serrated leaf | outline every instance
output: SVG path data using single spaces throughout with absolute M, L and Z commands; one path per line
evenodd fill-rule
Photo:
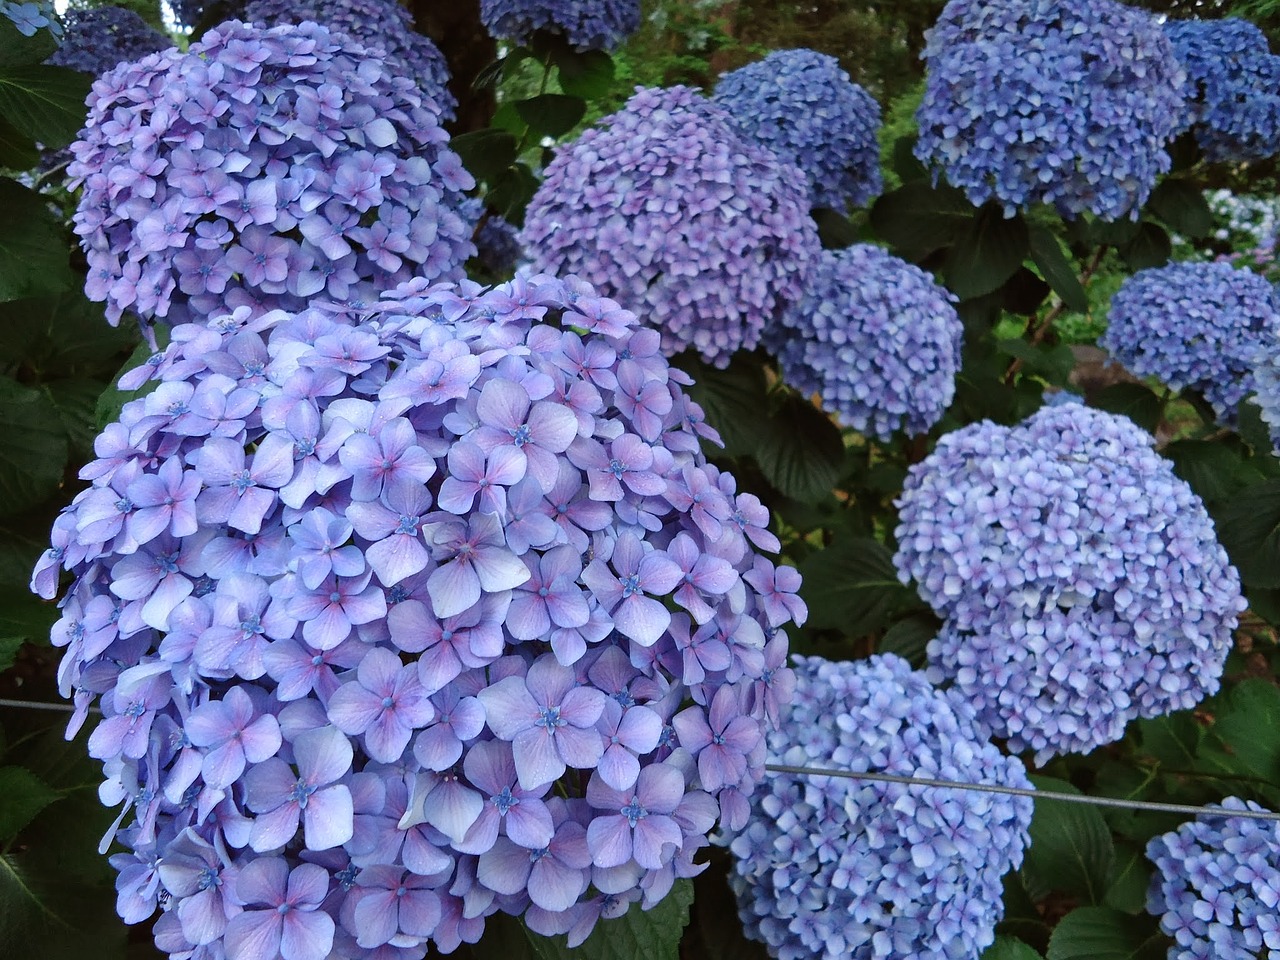
M 1137 720 L 1137 726 L 1144 751 L 1162 764 L 1178 769 L 1194 768 L 1204 730 L 1188 712 L 1180 712 L 1161 717 Z
M 893 624 L 881 638 L 877 646 L 877 652 L 895 654 L 906 660 L 916 669 L 923 667 L 926 661 L 926 650 L 928 643 L 936 637 L 940 627 L 938 619 L 931 613 L 918 613 L 905 618 Z
M 1213 215 L 1201 191 L 1189 181 L 1175 178 L 1169 178 L 1162 181 L 1153 191 L 1148 202 L 1148 208 L 1173 230 L 1189 238 L 1198 239 L 1207 237 L 1213 225 Z
M 637 902 L 622 917 L 600 921 L 594 930 L 580 946 L 570 950 L 563 936 L 545 937 L 529 932 L 530 941 L 539 960 L 679 960 L 679 942 L 689 919 L 689 909 L 693 899 L 693 887 L 689 880 L 678 879 L 667 896 L 650 910 L 644 911 Z
M 68 456 L 68 445 L 58 413 L 48 398 L 39 391 L 25 388 L 11 380 L 0 378 L 0 517 L 22 512 L 48 498 L 59 488 Z
M 138 341 L 138 327 L 127 320 L 115 328 L 105 321 L 103 305 L 89 301 L 79 289 L 72 289 L 58 296 L 18 300 L 0 304 L 0 362 L 24 366 L 37 372 L 41 380 L 69 378 L 104 380 L 115 372 L 124 356 Z
M 1117 383 L 1106 387 L 1092 398 L 1090 405 L 1102 410 L 1126 416 L 1139 426 L 1152 433 L 1157 429 L 1163 406 L 1160 397 L 1142 383 Z
M 612 89 L 615 73 L 615 65 L 609 54 L 600 50 L 571 51 L 557 55 L 555 59 L 560 87 L 565 94 L 587 100 L 598 100 L 604 98 Z
M 585 115 L 586 104 L 583 98 L 561 94 L 542 94 L 533 98 L 516 101 L 514 105 L 517 112 L 535 135 L 558 138 L 573 129 Z
M 508 131 L 487 128 L 456 136 L 450 142 L 450 146 L 459 156 L 465 168 L 479 180 L 490 181 L 509 168 L 517 159 L 517 138 Z
M 539 184 L 537 179 L 525 163 L 517 162 L 503 172 L 491 182 L 486 197 L 487 203 L 514 227 L 523 226 L 525 209 L 535 193 Z
M 98 400 L 106 385 L 98 381 L 82 380 L 55 380 L 43 386 L 61 420 L 74 460 L 87 461 L 93 457 L 93 443 L 98 431 L 95 415 Z
M 44 643 L 48 641 L 51 628 L 58 618 L 57 607 L 42 600 L 29 591 L 0 586 L 0 637 L 25 639 Z
M 840 629 L 847 637 L 859 637 L 878 630 L 886 624 L 894 608 L 912 602 L 916 595 L 899 581 L 889 551 L 878 541 L 867 538 L 846 538 L 837 540 L 826 549 L 812 553 L 801 562 L 802 585 L 801 594 L 809 609 L 809 625 L 818 628 Z
M 1035 803 L 1033 818 L 1029 830 L 1031 839 L 1021 872 L 1029 894 L 1038 900 L 1053 890 L 1072 894 L 1093 903 L 1100 903 L 1107 888 L 1114 859 L 1114 846 L 1109 829 L 1100 812 L 1094 807 L 1058 800 L 1039 798 Z M 1040 789 L 1076 793 L 1080 792 L 1070 783 L 1053 778 L 1032 776 L 1031 781 Z
M 724 454 L 732 457 L 748 455 L 755 449 L 758 433 L 759 412 L 767 407 L 768 387 L 763 367 L 753 356 L 742 352 L 734 354 L 727 369 L 720 370 L 703 363 L 690 351 L 678 357 L 678 365 L 693 377 L 694 383 L 687 388 L 690 395 L 702 409 L 708 424 L 717 430 L 724 444 Z
M 1163 960 L 1167 943 L 1156 927 L 1155 919 L 1147 916 L 1136 918 L 1114 909 L 1094 906 L 1086 906 L 1075 909 L 1060 921 L 1050 939 L 1046 960 Z
M 1255 479 L 1256 475 L 1243 460 L 1239 451 L 1221 442 L 1181 440 L 1168 444 L 1162 451 L 1163 455 L 1173 462 L 1175 472 L 1191 486 L 1194 492 L 1210 505 L 1229 499 Z
M 1025 943 L 1013 937 L 1005 936 L 998 936 L 989 948 L 981 954 L 980 960 L 1043 960 L 1042 955 Z
M 22 855 L 10 854 L 0 855 L 0 938 L 7 955 L 45 960 L 83 960 L 87 955 L 102 960 L 124 957 L 125 927 L 114 914 L 112 892 L 109 886 L 92 886 L 82 882 L 75 872 L 50 862 L 44 851 L 32 849 Z
M 58 799 L 59 795 L 30 771 L 18 766 L 2 766 L 0 773 L 0 844 L 7 844 L 42 810 Z
M 0 69 L 8 69 L 43 63 L 57 48 L 57 41 L 47 28 L 40 28 L 33 36 L 27 37 L 22 34 L 8 17 L 0 17 Z
M 1228 773 L 1280 783 L 1280 691 L 1268 680 L 1255 677 L 1245 679 L 1233 687 L 1217 711 L 1214 724 L 1206 733 L 1206 750 L 1211 746 L 1219 761 L 1214 765 Z
M 968 228 L 957 234 L 944 268 L 948 287 L 962 299 L 979 297 L 997 290 L 1018 270 L 1029 251 L 1029 238 L 1027 226 L 1020 214 L 1006 219 L 1000 209 L 988 205 L 980 210 Z
M 912 255 L 921 254 L 947 246 L 973 218 L 974 209 L 959 191 L 944 184 L 934 188 L 927 180 L 915 180 L 878 198 L 870 210 L 869 221 L 877 235 L 898 250 Z
M 39 161 L 40 157 L 34 141 L 17 130 L 0 115 L 0 167 L 16 171 L 25 170 L 35 166 Z
M 767 420 L 758 424 L 759 436 L 752 453 L 768 482 L 786 497 L 804 502 L 813 502 L 829 495 L 839 477 L 844 458 L 844 447 L 840 431 L 823 412 L 798 394 L 789 394 Z
M 1031 224 L 1028 229 L 1028 235 L 1030 256 L 1043 278 L 1069 309 L 1082 313 L 1087 311 L 1089 306 L 1087 294 L 1080 282 L 1075 268 L 1069 259 L 1058 238 L 1051 230 L 1041 224 Z
M 37 65 L 0 70 L 0 113 L 17 131 L 51 149 L 60 148 L 71 142 L 83 126 L 87 116 L 86 100 L 92 83 L 92 77 L 64 67 Z
M 841 250 L 859 241 L 859 231 L 846 216 L 830 208 L 818 208 L 811 213 L 818 228 L 819 238 L 823 248 L 827 250 Z
M 1130 914 L 1138 914 L 1145 909 L 1152 868 L 1141 849 L 1134 845 L 1125 843 L 1118 851 L 1118 858 L 1101 905 Z
M 1241 490 L 1218 514 L 1217 525 L 1219 538 L 1247 587 L 1280 588 L 1280 480 L 1270 480 Z
M 43 198 L 33 191 L 8 178 L 0 178 L 0 302 L 56 293 L 75 285 L 76 280 L 69 267 L 69 242 L 62 225 L 48 209 Z
M 1172 245 L 1167 230 L 1149 221 L 1144 221 L 1139 224 L 1136 234 L 1127 242 L 1118 247 L 1119 252 L 1126 265 L 1133 271 L 1166 265 L 1172 255 Z

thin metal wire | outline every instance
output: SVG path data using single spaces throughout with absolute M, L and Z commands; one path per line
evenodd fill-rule
M 72 712 L 76 709 L 72 704 L 50 703 L 0 698 L 0 707 L 5 707 L 19 709 L 29 709 L 49 711 Z

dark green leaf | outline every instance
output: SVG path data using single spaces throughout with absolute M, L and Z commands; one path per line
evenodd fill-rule
M 1169 178 L 1161 182 L 1152 193 L 1148 202 L 1149 209 L 1174 231 L 1192 239 L 1207 237 L 1213 225 L 1213 215 L 1200 189 L 1188 180 Z
M 1232 689 L 1216 715 L 1216 721 L 1206 734 L 1206 738 L 1223 761 L 1217 764 L 1227 772 L 1246 777 L 1258 777 L 1274 782 L 1280 782 L 1280 690 L 1268 680 L 1254 677 L 1243 680 Z
M 1118 851 L 1118 857 L 1102 905 L 1131 914 L 1139 914 L 1145 909 L 1152 867 L 1141 849 L 1134 845 L 1126 843 Z
M 1211 507 L 1232 497 L 1242 489 L 1258 479 L 1258 474 L 1243 458 L 1238 443 L 1206 441 L 1182 440 L 1167 444 L 1162 454 L 1174 463 L 1175 472 L 1190 484 L 1193 490 Z
M 1079 280 L 1076 269 L 1064 250 L 1057 236 L 1045 226 L 1033 223 L 1028 229 L 1029 248 L 1031 257 L 1043 278 L 1069 309 L 1079 312 L 1086 312 L 1089 305 L 1087 295 Z
M 980 960 L 1043 960 L 1042 955 L 1025 943 L 1015 938 L 1006 936 L 998 936 L 990 947 L 981 955 Z
M 2 766 L 0 773 L 0 844 L 7 844 L 43 809 L 58 799 L 58 794 L 32 773 L 24 768 L 16 766 Z
M 604 98 L 611 90 L 615 73 L 614 62 L 608 54 L 598 49 L 584 52 L 572 51 L 559 55 L 554 59 L 559 71 L 558 77 L 561 89 L 566 94 L 586 100 L 598 100 Z
M 1004 311 L 1028 317 L 1035 314 L 1052 290 L 1035 272 L 1021 265 L 1000 289 Z
M 788 393 L 778 409 L 759 427 L 760 433 L 753 452 L 761 471 L 769 482 L 786 497 L 805 502 L 813 502 L 829 495 L 838 479 L 844 456 L 843 440 L 840 431 L 824 413 L 798 394 Z
M 517 157 L 517 138 L 507 131 L 486 128 L 456 136 L 450 142 L 450 146 L 459 156 L 467 170 L 480 180 L 491 181 L 514 163 Z
M 88 300 L 80 290 L 70 290 L 58 296 L 21 300 L 0 304 L 0 362 L 24 366 L 38 373 L 41 380 L 66 378 L 104 380 L 118 369 L 120 363 L 138 341 L 138 326 L 127 317 L 116 328 L 105 322 L 103 305 Z
M 33 167 L 40 161 L 39 152 L 31 138 L 20 133 L 6 120 L 0 115 L 0 167 L 18 171 Z
M 810 554 L 800 565 L 803 581 L 801 594 L 809 609 L 809 625 L 818 628 L 840 629 L 848 637 L 864 636 L 884 627 L 895 608 L 913 602 L 915 594 L 899 581 L 889 551 L 878 541 L 865 538 L 846 538 L 837 540 L 826 549 Z
M 1172 256 L 1172 246 L 1170 238 L 1166 230 L 1150 221 L 1145 221 L 1140 224 L 1134 237 L 1119 247 L 1119 252 L 1125 263 L 1130 269 L 1135 271 L 1165 265 Z
M 1068 893 L 1094 903 L 1101 902 L 1109 883 L 1114 857 L 1114 848 L 1109 828 L 1096 807 L 1044 798 L 1036 800 L 1033 818 L 1029 829 L 1031 840 L 1022 869 L 1023 879 L 1031 896 L 1038 900 L 1053 890 Z M 1070 783 L 1053 778 L 1032 776 L 1032 782 L 1040 789 L 1079 793 Z
M 918 138 L 913 135 L 900 137 L 894 142 L 892 164 L 894 172 L 904 184 L 927 177 L 929 172 L 916 157 L 914 151 Z
M 0 673 L 10 669 L 16 661 L 20 649 L 26 642 L 25 638 L 19 637 L 0 637 Z
M 988 206 L 981 209 L 968 227 L 957 234 L 945 266 L 947 286 L 962 299 L 978 297 L 998 289 L 1013 275 L 1029 252 L 1029 237 L 1026 223 L 1020 215 L 1006 219 L 998 207 Z
M 1244 489 L 1218 514 L 1218 536 L 1247 587 L 1280 588 L 1280 480 L 1270 480 Z
M 558 138 L 573 129 L 585 114 L 586 102 L 579 97 L 556 94 L 543 94 L 530 99 L 515 101 L 515 108 L 532 132 L 539 137 L 546 136 Z
M 1057 386 L 1065 386 L 1075 365 L 1075 356 L 1069 345 L 1063 344 L 1052 345 L 1044 344 L 1033 345 L 1023 339 L 999 339 L 996 346 L 1004 354 L 1021 360 L 1023 364 L 1022 369 L 1025 373 L 1043 378 L 1047 383 Z
M 922 254 L 947 246 L 955 236 L 973 217 L 974 209 L 959 191 L 945 185 L 935 188 L 926 180 L 916 180 L 878 198 L 870 210 L 870 222 L 877 235 L 900 251 L 911 255 Z
M 819 208 L 812 211 L 813 219 L 817 225 L 820 241 L 824 249 L 833 250 L 841 250 L 859 241 L 858 230 L 848 218 L 840 213 L 829 208 Z
M 55 293 L 73 286 L 77 282 L 68 265 L 70 246 L 61 223 L 48 209 L 43 198 L 33 191 L 7 178 L 0 178 L 0 302 Z
M 1121 246 L 1133 240 L 1139 232 L 1139 226 L 1138 222 L 1126 218 L 1110 222 L 1098 220 L 1090 222 L 1088 233 L 1090 240 L 1090 245 L 1095 246 L 1104 244 L 1116 246 Z
M 767 386 L 764 369 L 756 359 L 749 354 L 739 352 L 734 354 L 728 367 L 720 370 L 703 363 L 691 353 L 684 353 L 678 360 L 678 365 L 695 379 L 687 391 L 702 409 L 707 423 L 718 431 L 724 444 L 724 453 L 729 456 L 749 455 L 755 448 L 759 433 L 758 424 L 768 407 Z
M 695 893 L 689 926 L 685 933 L 682 954 L 702 960 L 768 960 L 768 954 L 762 942 L 746 938 L 738 915 L 736 898 L 725 879 L 728 871 L 733 869 L 731 856 L 724 848 L 712 847 L 707 850 L 708 867 L 693 880 Z
M 0 17 L 0 69 L 8 69 L 39 64 L 48 58 L 57 48 L 57 42 L 47 29 L 40 29 L 31 37 L 23 36 L 14 23 L 7 17 Z
M 517 162 L 493 180 L 486 197 L 488 204 L 514 226 L 523 226 L 524 212 L 538 187 L 538 181 L 528 166 L 522 162 Z
M 48 642 L 51 628 L 58 617 L 57 607 L 40 599 L 29 591 L 2 585 L 0 589 L 0 637 L 25 639 L 44 643 Z
M 49 858 L 46 851 L 33 849 L 22 855 L 0 854 L 0 938 L 7 955 L 45 960 L 83 960 L 87 955 L 102 960 L 123 957 L 126 928 L 115 915 L 110 888 L 87 885 L 71 870 Z
M 940 623 L 932 613 L 916 613 L 893 624 L 884 634 L 877 645 L 877 652 L 895 654 L 910 662 L 913 667 L 918 669 L 924 666 L 926 659 L 926 648 L 928 643 L 935 638 L 940 628 Z
M 1159 396 L 1142 383 L 1115 383 L 1100 391 L 1090 400 L 1090 405 L 1102 410 L 1126 416 L 1139 426 L 1152 433 L 1157 429 L 1162 409 L 1162 402 Z
M 1047 960 L 1164 960 L 1168 942 L 1159 932 L 1154 918 L 1147 916 L 1136 918 L 1114 909 L 1094 906 L 1076 908 L 1060 921 L 1050 939 Z
M 494 87 L 502 80 L 507 68 L 507 58 L 501 58 L 490 63 L 478 72 L 472 83 L 472 89 L 482 90 Z
M 1179 769 L 1191 769 L 1195 764 L 1204 731 L 1198 722 L 1186 711 L 1161 717 L 1138 720 L 1137 724 L 1143 751 L 1164 765 Z
M 68 455 L 68 446 L 59 415 L 49 399 L 39 391 L 25 388 L 11 380 L 0 379 L 0 517 L 22 512 L 50 497 L 60 485 Z
M 140 343 L 111 380 L 108 386 L 99 397 L 95 405 L 94 417 L 96 426 L 99 431 L 108 424 L 118 419 L 125 404 L 131 400 L 145 395 L 159 385 L 159 381 L 149 380 L 141 389 L 129 391 L 122 390 L 117 386 L 119 379 L 127 373 L 143 365 L 153 356 L 154 352 L 148 344 Z
M 17 131 L 48 148 L 59 148 L 71 142 L 85 123 L 87 114 L 86 99 L 93 81 L 90 76 L 62 67 L 41 65 L 0 70 L 0 113 Z
M 529 932 L 529 937 L 539 960 L 679 960 L 679 942 L 689 918 L 689 909 L 693 899 L 693 887 L 689 880 L 678 880 L 667 896 L 650 910 L 644 911 L 637 902 L 620 918 L 600 921 L 592 933 L 580 946 L 570 951 L 563 936 L 545 937 Z
M 88 380 L 56 380 L 43 386 L 62 422 L 69 444 L 72 457 L 77 461 L 87 461 L 93 457 L 93 443 L 98 431 L 95 415 L 97 403 L 104 389 L 104 383 Z

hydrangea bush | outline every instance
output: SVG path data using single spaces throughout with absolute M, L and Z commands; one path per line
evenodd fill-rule
M 88 297 L 103 302 L 113 324 L 129 309 L 147 321 L 179 322 L 245 306 L 259 313 L 275 308 L 298 310 L 314 297 L 343 301 L 367 300 L 410 276 L 452 280 L 475 249 L 458 209 L 473 180 L 449 148 L 438 107 L 409 78 L 387 70 L 366 49 L 313 23 L 268 28 L 231 21 L 208 33 L 185 53 L 171 50 L 113 70 L 96 81 L 83 138 L 75 144 L 69 174 L 83 189 L 74 227 L 89 260 Z
M 1188 74 L 1188 108 L 1198 143 L 1207 158 L 1216 161 L 1247 161 L 1268 158 L 1280 151 L 1280 58 L 1271 54 L 1266 36 L 1255 24 L 1235 18 L 1216 20 L 1171 20 L 1163 26 Z
M 442 121 L 454 120 L 458 100 L 448 89 L 450 74 L 444 57 L 431 39 L 415 31 L 410 13 L 395 0 L 251 0 L 245 7 L 241 19 L 273 26 L 311 21 L 321 23 L 336 34 L 344 34 L 364 47 L 382 50 L 385 56 L 380 59 L 392 70 L 405 73 L 416 82 L 422 95 L 436 101 Z
M 62 44 L 49 59 L 49 63 L 97 76 L 123 62 L 137 60 L 147 55 L 165 50 L 174 45 L 169 38 L 151 27 L 134 11 L 112 6 L 85 9 L 69 9 L 63 16 L 64 35 Z
M 976 0 L 950 0 L 927 37 L 925 95 L 917 114 L 920 130 L 915 156 L 942 173 L 977 206 L 994 199 L 1011 215 L 1016 209 L 1044 201 L 1072 219 L 1087 211 L 1107 220 L 1136 215 L 1158 178 L 1172 167 L 1166 143 L 1189 124 L 1184 102 L 1186 76 L 1168 39 L 1150 13 L 1109 0 L 1012 0 L 995 4 Z
M 913 579 L 919 594 L 947 623 L 928 647 L 929 679 L 948 684 L 974 706 L 983 731 L 1007 740 L 1011 750 L 1034 749 L 1038 764 L 1060 752 L 1085 752 L 1121 737 L 1127 721 L 1189 708 L 1216 691 L 1239 613 L 1245 608 L 1239 577 L 1220 544 L 1201 500 L 1153 448 L 1154 439 L 1126 418 L 1070 402 L 1045 408 L 1013 428 L 983 421 L 945 435 L 930 456 L 911 468 L 900 500 L 894 563 L 904 584 Z
M 159 383 L 103 431 L 82 477 L 92 483 L 59 518 L 32 587 L 52 598 L 62 568 L 74 574 L 53 636 L 66 650 L 58 680 L 77 705 L 73 730 L 96 701 L 105 715 L 89 738 L 90 755 L 105 762 L 104 800 L 121 806 L 120 903 L 124 919 L 137 923 L 163 907 L 156 942 L 172 956 L 222 948 L 230 960 L 398 956 L 429 941 L 446 951 L 478 938 L 493 911 L 522 915 L 531 929 L 581 942 L 598 919 L 661 900 L 677 878 L 691 876 L 714 822 L 741 828 L 764 760 L 763 722 L 776 718 L 789 693 L 784 625 L 805 619 L 794 569 L 775 566 L 757 551 L 778 549 L 765 508 L 702 458 L 698 439 L 711 435 L 649 328 L 581 282 L 529 275 L 494 289 L 413 280 L 372 306 L 236 313 L 174 328 L 172 344 L 121 384 Z
M 536 270 L 581 276 L 621 303 L 643 314 L 662 334 L 662 350 L 670 355 L 691 347 L 709 363 L 724 368 L 735 351 L 755 348 L 766 326 L 776 322 L 803 295 L 806 280 L 819 255 L 818 231 L 809 216 L 807 180 L 798 169 L 742 137 L 727 114 L 693 89 L 679 86 L 668 89 L 639 89 L 621 110 L 558 151 L 529 206 L 521 240 Z
M 1110 303 L 1107 329 L 1098 342 L 1117 361 L 1139 376 L 1153 376 L 1175 390 L 1193 389 L 1203 394 L 1223 424 L 1235 424 L 1238 404 L 1255 390 L 1253 370 L 1280 335 L 1280 299 L 1271 283 L 1254 272 L 1223 263 L 1183 262 L 1141 271 L 1126 279 Z
M 1033 808 L 1030 798 L 832 777 L 801 777 L 778 773 L 753 794 L 748 826 L 729 841 L 735 863 L 730 878 L 747 936 L 764 942 L 778 960 L 899 957 L 975 960 L 994 940 L 994 927 L 1003 914 L 1001 877 L 1021 864 Z M 900 657 L 890 654 L 854 662 L 830 662 L 818 657 L 796 657 L 794 703 L 781 726 L 767 735 L 767 760 L 778 764 L 844 769 L 1031 788 L 1021 761 L 1003 754 L 988 741 L 969 704 L 955 691 L 939 691 Z
M 763 59 L 723 75 L 717 83 L 713 100 L 727 111 L 745 135 L 801 169 L 810 181 L 810 206 L 842 209 L 864 205 L 879 194 L 882 186 L 878 134 L 881 118 L 880 107 L 865 89 L 852 82 L 835 57 L 804 49 L 775 51 Z
M 764 336 L 766 345 L 778 357 L 786 382 L 806 395 L 819 393 L 824 408 L 845 426 L 887 440 L 899 428 L 910 434 L 924 433 L 936 424 L 953 399 L 964 329 L 952 303 L 956 299 L 927 273 L 873 245 L 859 244 L 840 251 L 824 251 L 803 300 Z
M 483 24 L 495 38 L 511 40 L 526 45 L 536 31 L 544 31 L 560 34 L 578 50 L 612 50 L 637 29 L 641 18 L 641 0 L 480 0 L 480 14 Z
M 1276 915 L 1280 900 L 1280 825 L 1252 818 L 1219 816 L 1204 816 L 1150 840 L 1145 853 L 1157 868 L 1148 897 L 1147 910 L 1160 917 L 1160 928 L 1176 941 L 1168 954 L 1169 960 L 1203 960 L 1207 958 L 1280 958 L 1280 918 Z M 1229 796 L 1221 805 L 1226 809 L 1262 811 L 1257 803 Z

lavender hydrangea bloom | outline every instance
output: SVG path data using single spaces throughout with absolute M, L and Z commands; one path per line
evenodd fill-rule
M 179 322 L 249 305 L 258 314 L 273 308 L 297 310 L 313 297 L 343 301 L 363 301 L 415 274 L 432 279 L 456 278 L 475 247 L 459 211 L 464 191 L 472 186 L 440 125 L 439 107 L 408 78 L 386 70 L 366 49 L 313 23 L 267 29 L 231 21 L 208 33 L 184 54 L 175 49 L 118 67 L 94 83 L 88 119 L 67 174 L 84 188 L 74 224 L 90 263 L 86 294 L 107 304 L 107 318 L 115 324 L 127 308 L 147 321 Z
M 613 50 L 640 26 L 641 0 L 480 0 L 481 21 L 492 36 L 526 45 L 536 31 L 546 31 L 563 35 L 568 42 L 580 50 Z
M 174 45 L 170 38 L 151 27 L 134 11 L 111 6 L 86 9 L 69 9 L 63 17 L 65 32 L 63 42 L 47 62 L 97 76 L 123 62 L 137 60 L 149 54 L 165 50 Z
M 964 329 L 952 303 L 957 299 L 924 271 L 873 245 L 856 245 L 840 251 L 824 251 L 802 301 L 765 334 L 765 345 L 779 359 L 786 382 L 806 395 L 820 394 L 824 408 L 845 426 L 886 439 L 898 428 L 912 434 L 927 432 L 941 417 L 953 399 Z
M 977 206 L 994 198 L 1010 216 L 1017 208 L 1040 202 L 1053 204 L 1062 215 L 1074 218 L 1087 211 L 1108 220 L 1137 215 L 1159 176 L 1171 168 L 1166 143 L 1189 124 L 1184 102 L 1186 77 L 1169 40 L 1150 13 L 1109 0 L 1011 0 L 997 4 L 971 0 L 950 0 L 928 37 L 924 54 L 927 64 L 926 91 L 917 115 L 920 133 L 915 156 L 940 171 Z
M 1153 449 L 1154 438 L 1123 417 L 1067 403 L 1045 407 L 1014 428 L 983 421 L 944 436 L 933 453 L 911 469 L 902 496 L 894 562 L 904 583 L 913 578 L 920 596 L 948 621 L 928 647 L 930 680 L 948 683 L 974 704 L 982 728 L 1009 741 L 1011 750 L 1035 749 L 1038 764 L 1058 753 L 1089 750 L 1120 738 L 1128 720 L 1190 708 L 1217 689 L 1238 613 L 1245 608 L 1239 577 L 1220 544 L 1202 502 Z
M 727 113 L 686 86 L 667 89 L 639 89 L 624 107 L 558 151 L 528 209 L 521 238 L 535 269 L 579 275 L 627 307 L 643 313 L 662 332 L 662 348 L 669 356 L 691 346 L 708 362 L 724 368 L 735 350 L 755 348 L 763 330 L 803 295 L 805 280 L 820 251 L 816 228 L 809 216 L 807 181 L 801 171 L 741 137 Z
M 800 777 L 776 774 L 751 797 L 751 815 L 744 831 L 725 838 L 736 861 L 729 876 L 747 936 L 765 943 L 771 955 L 781 960 L 892 957 L 975 960 L 994 939 L 994 928 L 1003 913 L 1001 876 L 1021 864 L 1033 808 L 1029 798 L 836 778 Z M 837 768 L 1031 788 L 1021 761 L 1004 755 L 988 741 L 969 704 L 954 691 L 939 691 L 898 656 L 883 655 L 856 662 L 830 662 L 818 657 L 796 658 L 796 697 L 781 726 L 767 735 L 767 758 L 770 763 Z
M 1266 36 L 1257 26 L 1243 19 L 1229 18 L 1218 20 L 1170 20 L 1163 26 L 1189 76 L 1187 95 L 1196 138 L 1207 158 L 1216 161 L 1244 161 L 1268 158 L 1280 151 L 1280 57 L 1271 54 Z
M 410 12 L 393 0 L 250 0 L 239 19 L 273 26 L 313 21 L 322 24 L 336 34 L 344 34 L 362 46 L 381 49 L 382 59 L 391 69 L 405 74 L 414 80 L 422 94 L 436 103 L 442 120 L 452 121 L 456 114 L 457 100 L 448 88 L 450 76 L 444 56 L 429 38 L 415 30 Z
M 881 116 L 879 105 L 864 88 L 852 82 L 835 57 L 804 49 L 775 51 L 761 60 L 723 75 L 716 84 L 713 100 L 728 112 L 745 135 L 804 171 L 810 182 L 810 206 L 838 209 L 862 206 L 882 191 L 878 139 Z
M 478 940 L 487 916 L 500 909 L 575 944 L 633 900 L 652 907 L 678 878 L 692 875 L 715 822 L 741 827 L 748 795 L 763 775 L 763 727 L 789 700 L 785 625 L 805 619 L 796 570 L 775 566 L 755 548 L 777 549 L 766 509 L 702 458 L 699 439 L 714 436 L 682 388 L 690 381 L 658 354 L 658 334 L 580 281 L 525 274 L 499 288 L 412 280 L 373 304 L 235 313 L 173 327 L 171 345 L 124 380 L 159 384 L 104 431 L 82 476 L 92 483 L 60 517 L 32 588 L 52 598 L 61 568 L 74 575 L 53 637 L 66 649 L 59 682 L 77 703 L 73 731 L 96 700 L 105 714 L 90 738 L 90 753 L 104 761 L 103 801 L 122 808 L 113 834 L 132 852 L 118 856 L 121 916 L 139 923 L 161 907 L 156 943 L 176 958 L 225 955 L 231 960 L 377 958 Z
M 1158 869 L 1148 893 L 1147 910 L 1160 918 L 1161 929 L 1177 942 L 1168 953 L 1170 960 L 1202 960 L 1207 957 L 1280 958 L 1280 924 L 1275 920 L 1280 903 L 1280 825 L 1251 818 L 1213 816 L 1185 823 L 1175 830 L 1151 839 L 1145 853 Z M 1229 796 L 1221 805 L 1228 810 L 1263 810 L 1258 804 Z
M 1155 376 L 1174 390 L 1192 389 L 1202 392 L 1223 424 L 1235 424 L 1238 404 L 1255 390 L 1253 371 L 1280 335 L 1280 299 L 1271 283 L 1257 274 L 1225 263 L 1185 262 L 1143 270 L 1126 279 L 1112 299 L 1108 313 L 1108 328 L 1098 342 L 1114 359 L 1139 376 Z

